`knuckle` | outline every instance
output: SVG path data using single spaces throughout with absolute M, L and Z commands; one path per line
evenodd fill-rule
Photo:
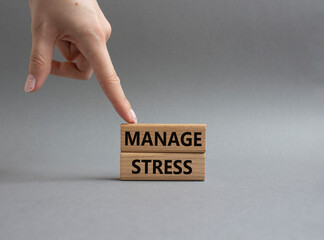
M 121 101 L 123 104 L 127 104 L 128 106 L 129 102 L 127 98 L 125 97 L 127 96 L 123 96 L 121 100 Z
M 106 41 L 108 41 L 110 37 L 112 32 L 112 28 L 110 23 L 106 20 L 104 29 L 106 38 Z
M 30 62 L 33 67 L 42 68 L 44 68 L 46 66 L 46 62 L 47 62 L 45 57 L 40 54 L 31 54 L 30 58 Z
M 34 24 L 32 24 L 31 29 L 32 34 L 35 35 L 46 35 L 49 29 L 51 29 L 50 24 L 46 21 L 40 21 Z
M 120 79 L 115 71 L 114 70 L 112 74 L 108 76 L 107 81 L 111 84 L 115 84 L 119 85 L 120 83 Z
M 85 72 L 82 74 L 80 79 L 83 80 L 87 81 L 88 79 L 89 81 L 92 75 L 92 71 L 87 71 L 89 72 Z
M 106 35 L 102 27 L 96 24 L 97 25 L 93 25 L 88 28 L 85 34 L 87 38 L 94 42 L 98 42 L 103 43 L 101 42 L 106 42 Z
M 93 71 L 91 68 L 83 69 L 85 70 L 79 70 L 81 69 L 77 67 L 78 72 L 78 76 L 77 78 L 81 80 L 84 80 L 85 81 L 90 79 L 92 75 Z

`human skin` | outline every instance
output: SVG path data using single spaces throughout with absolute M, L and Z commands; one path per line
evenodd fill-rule
M 31 26 L 32 38 L 32 46 L 29 69 L 29 74 L 26 81 L 25 88 L 25 92 L 35 92 L 41 88 L 49 74 L 70 78 L 82 80 L 88 80 L 91 76 L 93 72 L 105 94 L 121 117 L 126 121 L 130 123 L 136 123 L 137 119 L 135 114 L 121 87 L 120 80 L 113 66 L 106 44 L 111 34 L 111 26 L 105 17 L 96 0 L 29 0 L 32 20 Z M 66 63 L 53 60 L 53 53 L 55 45 L 66 59 Z

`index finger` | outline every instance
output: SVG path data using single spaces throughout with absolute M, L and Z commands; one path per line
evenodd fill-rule
M 105 43 L 96 44 L 86 43 L 86 47 L 85 52 L 92 66 L 95 75 L 102 89 L 107 97 L 113 105 L 115 109 L 122 118 L 126 121 L 130 123 L 137 123 L 137 119 L 135 113 L 132 109 L 130 104 L 125 95 L 121 85 L 120 80 L 115 70 L 110 57 L 107 47 Z

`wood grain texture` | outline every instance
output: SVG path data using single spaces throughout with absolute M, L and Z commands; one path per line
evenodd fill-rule
M 186 180 L 205 181 L 205 153 L 122 153 L 120 155 L 120 179 L 123 180 L 178 180 L 182 181 Z
M 206 150 L 206 124 L 121 124 L 121 152 L 189 152 L 204 153 Z

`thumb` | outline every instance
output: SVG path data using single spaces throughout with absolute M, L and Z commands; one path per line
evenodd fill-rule
M 25 88 L 25 92 L 32 92 L 36 91 L 43 85 L 51 70 L 51 64 L 53 56 L 54 46 L 55 42 L 55 38 L 51 38 L 45 34 L 37 34 L 37 33 L 33 35 L 32 45 L 32 49 L 30 59 L 29 70 L 29 74 L 26 81 Z

